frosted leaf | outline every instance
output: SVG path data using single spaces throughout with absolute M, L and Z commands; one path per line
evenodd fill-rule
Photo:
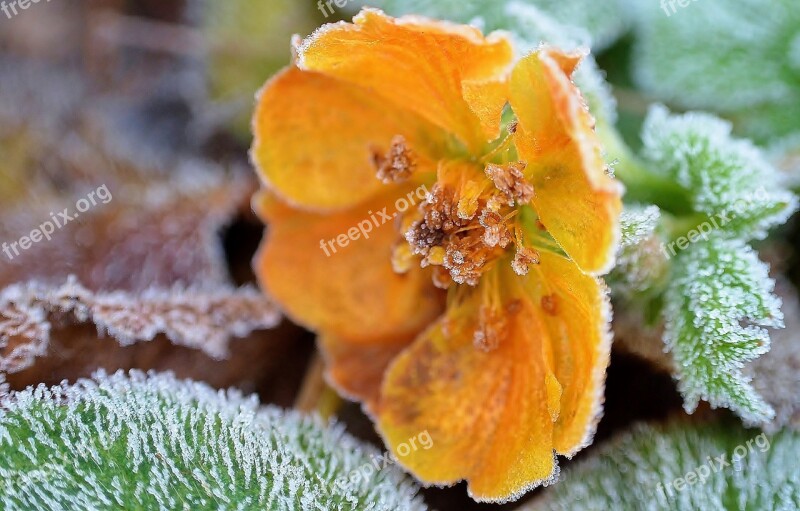
M 644 241 L 655 234 L 655 231 L 661 217 L 660 209 L 657 206 L 651 205 L 644 206 L 640 205 L 629 205 L 625 207 L 620 218 L 621 230 L 621 240 L 620 245 L 622 250 L 636 245 Z
M 692 413 L 700 400 L 708 401 L 712 406 L 730 408 L 748 423 L 763 423 L 772 419 L 775 413 L 762 397 L 758 395 L 742 371 L 745 364 L 769 351 L 770 339 L 767 327 L 783 328 L 783 315 L 780 309 L 781 300 L 773 294 L 774 282 L 769 276 L 768 266 L 759 260 L 756 252 L 743 242 L 712 237 L 708 242 L 696 243 L 683 252 L 673 268 L 672 280 L 665 297 L 665 325 L 664 341 L 675 362 L 679 389 L 683 395 L 686 410 Z
M 597 511 L 620 510 L 662 511 L 677 510 L 790 510 L 800 508 L 800 474 L 797 470 L 797 460 L 800 455 L 800 433 L 785 431 L 770 435 L 729 423 L 695 425 L 680 423 L 673 423 L 665 427 L 641 425 L 603 446 L 588 459 L 563 472 L 562 481 L 518 511 Z
M 434 2 L 423 0 L 375 0 L 359 3 L 381 8 L 391 15 L 417 14 L 464 23 L 470 23 L 477 26 L 486 32 L 497 30 L 508 30 L 529 43 L 529 47 L 535 47 L 540 42 L 534 39 L 542 34 L 538 31 L 526 33 L 531 27 L 541 23 L 555 23 L 562 26 L 571 34 L 581 34 L 581 38 L 597 49 L 608 47 L 627 29 L 628 23 L 627 12 L 623 7 L 621 1 L 593 2 L 585 0 L 521 0 L 489 2 L 482 0 L 441 0 Z M 552 21 L 542 19 L 542 14 Z
M 243 337 L 255 330 L 275 327 L 281 317 L 275 306 L 256 289 L 196 288 L 177 287 L 164 289 L 152 288 L 136 294 L 119 291 L 107 293 L 89 291 L 72 278 L 58 288 L 32 284 L 11 286 L 0 292 L 0 371 L 18 372 L 32 365 L 36 357 L 46 354 L 52 322 L 63 322 L 67 317 L 72 323 L 93 323 L 101 334 L 107 334 L 123 345 L 152 340 L 158 335 L 163 335 L 175 344 L 200 349 L 212 357 L 221 358 L 227 356 L 228 342 L 231 337 Z
M 747 140 L 736 139 L 731 136 L 731 124 L 708 114 L 694 112 L 682 115 L 672 115 L 662 106 L 652 107 L 642 132 L 643 153 L 653 169 L 669 177 L 685 188 L 691 199 L 695 210 L 708 216 L 708 226 L 718 235 L 746 239 L 763 239 L 770 228 L 783 223 L 797 210 L 798 199 L 783 187 L 782 177 L 767 160 L 760 150 Z
M 216 391 L 204 384 L 178 380 L 170 375 L 132 371 L 130 375 L 97 373 L 92 379 L 52 388 L 41 386 L 0 398 L 0 448 L 4 462 L 0 468 L 0 501 L 4 510 L 53 509 L 99 510 L 113 508 L 206 510 L 229 509 L 254 510 L 327 510 L 420 511 L 426 508 L 415 495 L 417 488 L 393 465 L 374 470 L 378 452 L 343 433 L 343 428 L 272 407 L 260 407 L 256 397 L 244 397 L 237 391 Z M 369 476 L 366 467 L 374 468 Z
M 794 0 L 772 0 L 766 5 L 762 0 L 731 0 L 725 2 L 699 1 L 682 8 L 675 2 L 630 2 L 631 10 L 636 13 L 636 33 L 633 69 L 639 85 L 660 99 L 684 108 L 703 109 L 730 115 L 741 123 L 749 135 L 765 139 L 800 129 L 798 121 L 800 110 L 800 88 L 798 84 L 797 49 L 800 21 L 800 4 Z M 670 4 L 678 8 L 673 14 Z
M 626 205 L 620 219 L 622 236 L 616 265 L 607 279 L 616 297 L 630 297 L 656 289 L 667 273 L 668 267 L 661 239 L 657 231 L 661 215 L 660 209 L 656 206 Z

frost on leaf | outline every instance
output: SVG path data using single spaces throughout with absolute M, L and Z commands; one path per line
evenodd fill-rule
M 0 371 L 17 372 L 32 366 L 35 358 L 46 354 L 53 324 L 74 323 L 89 323 L 95 325 L 101 335 L 110 335 L 122 345 L 151 340 L 162 334 L 174 344 L 199 349 L 215 359 L 227 356 L 229 338 L 244 337 L 256 330 L 272 328 L 280 321 L 280 314 L 272 303 L 256 289 L 196 288 L 187 287 L 153 288 L 138 293 L 116 292 L 92 292 L 71 278 L 65 284 L 55 287 L 32 284 L 11 286 L 0 292 Z
M 795 0 L 770 0 L 767 8 L 761 0 L 731 0 L 726 2 L 694 2 L 670 15 L 670 2 L 631 2 L 631 8 L 636 14 L 637 35 L 634 52 L 635 79 L 641 87 L 658 98 L 684 108 L 709 110 L 734 117 L 747 134 L 761 140 L 768 140 L 800 130 L 800 88 L 796 85 L 800 69 L 800 4 Z
M 573 468 L 562 471 L 562 481 L 519 511 L 626 510 L 659 511 L 684 510 L 790 510 L 800 508 L 800 474 L 797 470 L 797 460 L 800 455 L 800 434 L 788 430 L 770 436 L 757 430 L 747 430 L 736 424 L 720 423 L 697 425 L 673 423 L 665 427 L 638 426 L 631 432 L 619 437 Z
M 758 148 L 748 141 L 732 138 L 730 123 L 707 114 L 695 113 L 672 115 L 662 106 L 656 106 L 651 110 L 643 129 L 644 156 L 655 170 L 670 177 L 687 190 L 696 212 L 709 216 L 709 223 L 718 234 L 741 239 L 763 239 L 770 228 L 785 222 L 797 210 L 797 198 L 783 187 L 783 179 Z
M 714 237 L 705 243 L 698 243 L 688 248 L 675 264 L 673 278 L 666 295 L 664 341 L 675 360 L 680 391 L 684 397 L 686 410 L 692 413 L 700 400 L 708 401 L 712 406 L 731 408 L 748 423 L 762 423 L 773 419 L 774 411 L 755 390 L 742 370 L 746 363 L 769 351 L 770 339 L 767 327 L 779 328 L 783 326 L 783 315 L 780 309 L 781 300 L 773 294 L 774 282 L 769 276 L 768 266 L 759 260 L 756 252 L 742 241 Z
M 374 470 L 378 452 L 345 434 L 340 426 L 325 426 L 321 421 L 271 407 L 261 407 L 256 397 L 244 397 L 237 391 L 216 391 L 204 384 L 178 380 L 170 375 L 132 371 L 130 375 L 97 373 L 92 380 L 82 380 L 74 385 L 48 388 L 43 385 L 0 398 L 0 449 L 4 463 L 0 464 L 0 501 L 4 510 L 55 509 L 97 510 L 110 509 L 273 510 L 277 511 L 328 510 L 421 511 L 426 508 L 416 496 L 417 487 L 394 466 Z M 374 468 L 367 477 L 367 467 Z
M 621 228 L 621 238 L 616 267 L 608 277 L 608 281 L 617 296 L 631 297 L 637 294 L 656 287 L 666 274 L 667 270 L 667 263 L 662 246 L 662 242 L 657 230 L 661 216 L 661 210 L 656 206 L 627 205 L 620 218 Z

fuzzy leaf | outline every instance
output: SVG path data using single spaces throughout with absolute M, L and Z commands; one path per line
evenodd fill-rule
M 623 250 L 634 246 L 644 241 L 655 234 L 661 215 L 659 208 L 653 205 L 645 206 L 632 205 L 625 208 L 620 218 L 621 230 L 621 238 L 620 245 Z
M 662 249 L 662 243 L 657 231 L 661 217 L 661 212 L 657 206 L 626 205 L 620 219 L 621 227 L 621 240 L 616 266 L 606 279 L 613 289 L 615 297 L 633 297 L 657 288 L 657 284 L 662 280 L 666 273 L 667 267 L 666 257 Z
M 0 446 L 3 462 L 0 466 L 0 500 L 7 511 L 35 509 L 159 509 L 212 510 L 223 509 L 260 510 L 422 510 L 425 506 L 415 497 L 416 487 L 393 466 L 374 471 L 375 450 L 360 444 L 337 427 L 325 427 L 322 422 L 270 407 L 262 409 L 255 397 L 247 398 L 235 391 L 218 392 L 203 384 L 176 380 L 173 376 L 132 371 L 128 377 L 121 372 L 111 376 L 100 373 L 73 386 L 31 389 L 0 398 Z M 345 482 L 352 472 L 372 467 L 371 475 Z
M 642 132 L 643 153 L 653 169 L 673 179 L 684 188 L 691 198 L 695 211 L 708 216 L 709 226 L 716 234 L 741 239 L 763 239 L 770 228 L 785 222 L 797 210 L 797 198 L 782 187 L 781 176 L 767 160 L 760 150 L 748 141 L 732 138 L 730 123 L 704 113 L 690 113 L 682 115 L 671 115 L 662 105 L 652 108 Z
M 772 408 L 758 395 L 742 372 L 745 363 L 769 351 L 770 337 L 765 327 L 781 328 L 783 324 L 780 299 L 773 294 L 774 282 L 769 276 L 768 266 L 759 260 L 756 252 L 742 241 L 711 237 L 708 242 L 697 243 L 689 247 L 676 262 L 672 281 L 666 295 L 664 342 L 676 361 L 679 388 L 684 397 L 686 410 L 692 413 L 700 400 L 708 401 L 712 406 L 730 408 L 750 424 L 769 421 L 774 415 Z
M 800 4 L 794 0 L 773 0 L 766 4 L 760 0 L 730 0 L 725 2 L 709 1 L 692 2 L 681 8 L 677 2 L 630 2 L 636 17 L 637 34 L 633 70 L 640 86 L 660 99 L 685 108 L 704 109 L 725 114 L 739 120 L 747 133 L 762 140 L 800 130 L 800 87 L 798 83 L 800 72 Z
M 735 424 L 711 424 L 696 426 L 674 423 L 666 427 L 639 426 L 602 448 L 587 460 L 572 468 L 562 471 L 562 482 L 554 486 L 541 498 L 518 511 L 570 511 L 578 509 L 588 511 L 625 510 L 657 511 L 668 510 L 727 510 L 750 511 L 771 509 L 788 511 L 800 507 L 800 474 L 797 470 L 797 460 L 800 455 L 800 434 L 786 430 L 771 437 L 755 430 L 746 430 Z

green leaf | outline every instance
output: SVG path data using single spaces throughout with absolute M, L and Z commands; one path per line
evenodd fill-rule
M 664 510 L 732 510 L 746 511 L 779 510 L 789 511 L 800 508 L 800 473 L 797 469 L 797 460 L 800 456 L 800 434 L 788 430 L 769 436 L 757 430 L 747 430 L 735 424 L 726 423 L 697 425 L 674 423 L 666 427 L 641 426 L 609 443 L 584 462 L 562 471 L 562 481 L 555 485 L 540 498 L 518 511 L 564 511 L 581 510 L 592 511 L 625 510 L 659 511 Z
M 662 106 L 656 106 L 651 109 L 642 131 L 643 155 L 654 171 L 664 174 L 682 186 L 690 196 L 695 212 L 704 214 L 707 221 L 705 227 L 717 235 L 743 239 L 763 239 L 770 228 L 785 222 L 797 210 L 797 198 L 783 187 L 780 175 L 761 152 L 749 141 L 731 137 L 731 124 L 708 114 L 692 112 L 682 115 L 672 115 Z
M 758 0 L 694 1 L 682 8 L 676 0 L 631 2 L 636 14 L 636 40 L 634 58 L 635 79 L 642 88 L 659 99 L 684 108 L 707 110 L 724 114 L 738 120 L 748 135 L 764 140 L 800 130 L 800 3 L 795 0 L 773 0 L 768 3 Z
M 725 239 L 713 236 L 708 241 L 695 243 L 680 254 L 673 269 L 673 279 L 666 294 L 664 342 L 676 361 L 679 388 L 684 398 L 686 411 L 692 413 L 700 400 L 708 401 L 712 406 L 730 408 L 749 423 L 761 423 L 772 419 L 773 410 L 754 390 L 742 372 L 745 363 L 769 351 L 770 338 L 766 327 L 783 328 L 781 300 L 773 294 L 774 282 L 769 276 L 768 266 L 759 260 L 756 252 L 742 241 Z
M 215 510 L 222 509 L 261 510 L 422 510 L 426 508 L 414 495 L 417 488 L 392 465 L 385 466 L 376 451 L 360 444 L 337 427 L 326 427 L 320 421 L 270 407 L 261 408 L 255 398 L 245 398 L 234 391 L 216 391 L 203 384 L 177 380 L 169 375 L 144 374 L 133 370 L 130 375 L 98 373 L 93 379 L 49 389 L 43 386 L 0 398 L 0 501 L 4 510 L 56 509 L 94 510 L 125 509 Z
M 645 304 L 645 294 L 653 294 L 653 290 L 659 288 L 658 284 L 666 276 L 667 262 L 661 238 L 657 232 L 661 218 L 661 210 L 656 206 L 626 205 L 620 218 L 621 230 L 621 240 L 616 266 L 606 279 L 613 289 L 616 297 L 636 298 L 636 303 Z

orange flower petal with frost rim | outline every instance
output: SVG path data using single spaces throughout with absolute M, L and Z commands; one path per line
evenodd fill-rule
M 561 386 L 560 408 L 554 431 L 553 445 L 558 454 L 571 456 L 590 443 L 601 415 L 606 371 L 609 362 L 611 341 L 610 325 L 611 319 L 611 308 L 606 287 L 598 278 L 583 274 L 575 264 L 561 256 L 543 250 L 540 255 L 540 264 L 532 266 L 531 272 L 523 282 L 523 286 L 539 305 L 542 311 L 541 318 L 549 334 L 553 375 Z
M 323 334 L 318 339 L 319 347 L 324 357 L 326 369 L 326 381 L 343 396 L 352 400 L 362 402 L 368 413 L 373 413 L 378 403 L 382 381 L 386 370 L 399 353 L 413 342 L 415 335 L 397 338 L 375 339 L 367 344 L 363 342 L 352 342 L 345 339 Z
M 465 101 L 464 82 L 470 82 L 473 89 L 481 82 L 501 82 L 512 66 L 513 52 L 510 42 L 503 36 L 496 34 L 485 37 L 475 28 L 411 16 L 394 19 L 378 10 L 365 8 L 353 19 L 354 23 L 337 23 L 324 26 L 303 42 L 298 51 L 298 66 L 302 69 L 316 71 L 361 87 L 368 93 L 384 99 L 400 108 L 409 110 L 457 136 L 468 148 L 479 150 L 497 129 L 491 125 L 494 121 L 492 113 L 502 108 L 506 98 L 495 94 L 479 95 L 471 94 Z
M 267 237 L 256 257 L 254 264 L 260 283 L 267 293 L 278 301 L 292 319 L 312 330 L 368 344 L 374 340 L 413 334 L 421 330 L 441 313 L 443 293 L 432 285 L 430 272 L 417 268 L 402 275 L 393 272 L 390 255 L 397 236 L 392 221 L 373 229 L 369 238 L 352 241 L 344 248 L 335 245 L 337 252 L 327 257 L 319 242 L 334 239 L 370 218 L 369 211 L 375 212 L 392 203 L 393 198 L 405 195 L 406 187 L 387 187 L 390 191 L 376 199 L 339 213 L 323 215 L 295 210 L 262 192 L 254 201 L 254 207 L 269 225 Z
M 522 280 L 511 276 L 519 306 L 508 314 L 508 328 L 495 349 L 485 352 L 474 347 L 473 335 L 480 302 L 477 296 L 448 310 L 447 316 L 421 335 L 390 367 L 384 382 L 377 416 L 380 432 L 401 463 L 423 482 L 446 486 L 466 478 L 471 496 L 480 501 L 502 502 L 516 498 L 529 489 L 550 482 L 556 473 L 555 453 L 572 455 L 591 439 L 601 410 L 603 381 L 610 351 L 608 302 L 601 282 L 582 273 L 570 260 L 546 252 L 536 270 Z M 435 446 L 402 456 L 397 447 L 427 430 Z
M 449 318 L 464 316 L 473 320 L 442 319 L 423 334 L 391 365 L 384 381 L 377 417 L 381 434 L 401 463 L 422 481 L 429 484 L 448 485 L 463 479 L 468 481 L 470 495 L 477 500 L 502 502 L 511 499 L 554 476 L 555 464 L 552 446 L 553 424 L 552 406 L 554 389 L 544 385 L 549 371 L 545 353 L 547 332 L 532 303 L 527 302 L 512 319 L 507 335 L 501 339 L 497 348 L 487 352 L 476 348 L 473 338 L 475 322 L 480 304 L 477 297 L 457 312 L 450 310 Z M 426 430 L 434 441 L 430 450 L 418 449 L 403 457 L 396 448 Z
M 619 237 L 619 218 L 622 208 L 622 186 L 607 174 L 601 151 L 601 144 L 594 130 L 594 123 L 578 90 L 569 77 L 580 59 L 579 55 L 564 54 L 556 50 L 544 48 L 523 59 L 512 72 L 510 88 L 510 102 L 519 122 L 515 135 L 515 142 L 519 155 L 528 165 L 526 173 L 535 189 L 534 206 L 548 231 L 582 270 L 595 274 L 601 274 L 609 270 L 613 263 Z
M 354 86 L 323 75 L 290 67 L 269 81 L 261 91 L 253 123 L 255 139 L 252 151 L 252 158 L 264 180 L 275 193 L 290 203 L 305 209 L 319 211 L 351 207 L 383 191 L 383 185 L 376 177 L 376 169 L 372 159 L 372 150 L 387 151 L 395 135 L 404 135 L 420 161 L 420 167 L 435 167 L 431 159 L 443 154 L 447 145 L 446 134 L 412 113 L 391 106 Z

